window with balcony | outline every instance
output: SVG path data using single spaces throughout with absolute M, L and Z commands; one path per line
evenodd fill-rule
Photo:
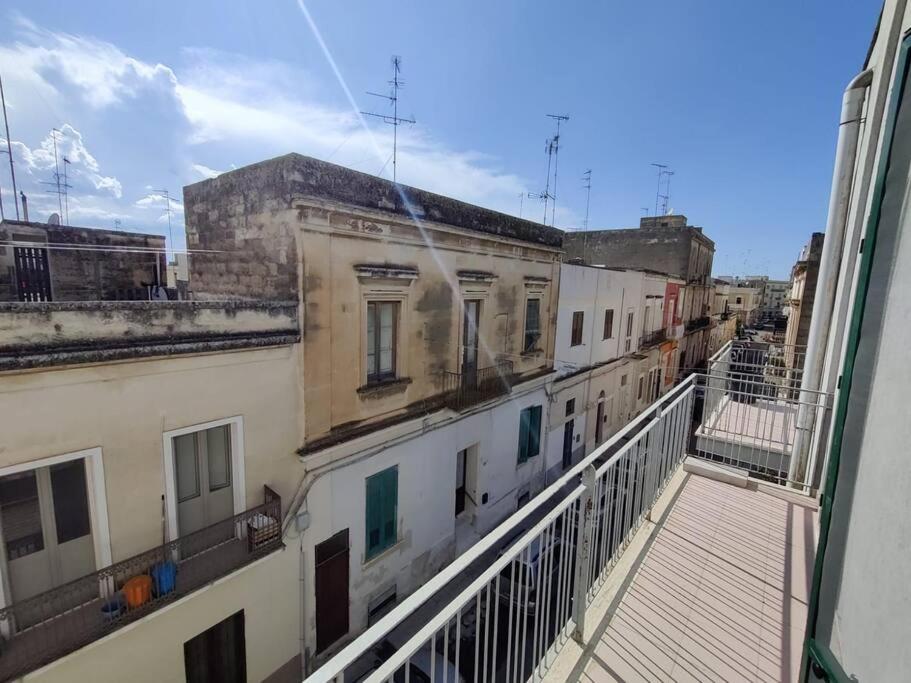
M 367 303 L 366 365 L 367 369 L 367 383 L 375 383 L 396 378 L 396 358 L 397 326 L 399 315 L 399 303 L 388 301 L 376 301 Z
M 524 334 L 523 351 L 530 352 L 537 349 L 540 336 L 540 299 L 528 299 L 526 303 L 526 310 Z
M 396 543 L 397 539 L 397 511 L 398 467 L 394 466 L 367 478 L 366 483 L 366 544 L 365 559 L 369 560 Z
M 518 454 L 518 462 L 521 464 L 538 455 L 540 451 L 540 439 L 542 406 L 538 405 L 523 409 L 520 414 Z
M 604 316 L 603 339 L 609 339 L 613 337 L 613 327 L 614 309 L 606 309 Z

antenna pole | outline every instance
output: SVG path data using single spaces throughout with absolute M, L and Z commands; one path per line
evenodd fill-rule
M 587 193 L 586 206 L 584 225 L 584 229 L 588 231 L 589 223 L 590 195 L 591 191 L 591 180 L 592 170 L 590 168 L 584 172 L 583 177 L 584 184 L 583 186 Z
M 415 120 L 412 118 L 399 117 L 397 113 L 398 90 L 405 84 L 399 77 L 401 65 L 401 57 L 395 55 L 392 57 L 393 73 L 393 78 L 389 83 L 391 86 L 391 95 L 385 95 L 367 91 L 368 95 L 384 98 L 390 102 L 393 108 L 393 115 L 375 113 L 371 112 L 361 111 L 361 114 L 378 118 L 388 124 L 393 125 L 393 151 L 392 155 L 393 171 L 393 182 L 397 184 L 397 127 L 403 123 L 415 124 Z
M 559 115 L 547 114 L 546 116 L 556 121 L 556 132 L 552 142 L 552 149 L 554 157 L 554 190 L 551 196 L 552 202 L 552 212 L 551 225 L 555 225 L 555 214 L 557 191 L 557 182 L 558 160 L 560 133 L 560 126 L 562 121 L 569 121 L 569 115 Z M 545 225 L 546 223 L 546 208 L 545 210 Z
M 63 180 L 64 194 L 65 223 L 65 224 L 69 226 L 68 213 L 68 189 L 69 187 L 67 179 L 67 168 L 70 164 L 70 162 L 65 155 L 63 158 L 64 166 Z
M 169 242 L 172 252 L 174 251 L 173 236 L 172 234 L 170 198 L 168 189 L 162 189 L 158 190 L 152 190 L 153 193 L 156 193 L 164 197 L 166 201 L 166 211 L 168 226 L 168 232 Z
M 667 168 L 667 164 L 651 163 L 651 165 L 657 168 L 657 186 L 655 202 L 655 211 L 654 215 L 658 215 L 659 200 L 661 196 L 661 186 L 662 178 Z
M 57 149 L 57 137 L 58 129 L 53 128 L 52 133 L 55 161 L 55 174 L 56 192 L 58 196 L 58 206 L 61 217 L 63 215 L 62 194 L 62 190 L 60 184 L 60 176 Z
M 2 104 L 5 128 L 5 133 L 7 145 L 7 151 L 9 159 L 10 171 L 13 190 L 13 195 L 16 212 L 16 220 L 20 219 L 17 188 L 16 184 L 14 168 L 14 163 L 11 146 L 7 113 L 5 102 L 5 97 L 3 92 L 2 79 L 0 79 L 0 101 Z

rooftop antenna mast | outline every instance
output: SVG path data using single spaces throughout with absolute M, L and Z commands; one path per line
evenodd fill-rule
M 160 189 L 158 190 L 152 190 L 153 194 L 148 196 L 160 195 L 164 197 L 166 201 L 166 211 L 168 226 L 168 230 L 169 242 L 172 252 L 174 251 L 174 247 L 172 231 L 171 216 L 171 200 L 168 189 Z
M 64 210 L 64 196 L 70 186 L 67 182 L 65 176 L 65 167 L 69 163 L 64 157 L 64 174 L 60 173 L 59 159 L 57 145 L 57 136 L 62 132 L 54 127 L 51 132 L 53 143 L 55 163 L 55 168 L 52 181 L 42 181 L 42 184 L 51 186 L 53 187 L 47 191 L 57 195 L 60 220 L 66 222 Z
M 668 170 L 664 172 L 666 180 L 666 186 L 665 193 L 661 195 L 662 199 L 662 215 L 667 215 L 669 206 L 670 188 L 671 178 L 674 174 L 674 172 Z
M 655 204 L 655 211 L 654 215 L 658 216 L 659 200 L 661 197 L 661 188 L 663 177 L 668 167 L 666 164 L 655 163 L 651 163 L 651 165 L 657 168 L 657 186 Z
M 11 142 L 10 138 L 8 120 L 2 83 L 2 79 L 0 79 L 0 102 L 2 105 L 5 129 L 5 134 L 7 146 L 7 151 L 10 169 L 11 179 L 13 190 L 14 205 L 16 210 L 16 220 L 20 219 L 18 199 L 18 194 L 16 184 L 14 168 L 14 163 L 11 146 Z
M 585 188 L 587 193 L 585 219 L 584 222 L 584 229 L 588 231 L 589 223 L 590 193 L 591 193 L 591 180 L 592 170 L 588 169 L 583 173 L 584 190 Z
M 63 171 L 64 205 L 65 217 L 65 224 L 69 226 L 68 213 L 68 190 L 71 186 L 69 185 L 67 180 L 68 176 L 68 167 L 71 163 L 65 155 L 63 159 L 64 164 Z
M 413 124 L 417 122 L 412 118 L 399 117 L 397 113 L 398 91 L 405 84 L 399 77 L 401 69 L 401 56 L 392 56 L 393 78 L 389 83 L 391 87 L 391 96 L 367 91 L 368 95 L 379 97 L 389 101 L 393 109 L 392 115 L 362 111 L 361 114 L 378 118 L 393 126 L 393 152 L 392 156 L 393 170 L 393 182 L 397 183 L 397 127 L 403 123 Z
M 547 114 L 546 116 L 556 121 L 556 132 L 551 142 L 549 153 L 552 153 L 554 157 L 554 188 L 551 196 L 552 204 L 551 224 L 553 227 L 555 220 L 555 213 L 557 193 L 557 183 L 558 161 L 560 134 L 560 127 L 562 122 L 570 120 L 568 115 L 561 115 Z M 546 209 L 545 211 L 545 219 L 546 217 Z

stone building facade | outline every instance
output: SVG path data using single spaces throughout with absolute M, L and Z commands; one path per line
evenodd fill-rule
M 149 234 L 21 221 L 5 220 L 0 225 L 0 301 L 87 301 L 148 299 L 147 286 L 166 284 L 165 237 Z

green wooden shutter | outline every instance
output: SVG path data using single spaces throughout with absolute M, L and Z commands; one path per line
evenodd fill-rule
M 529 424 L 528 452 L 527 457 L 529 458 L 537 456 L 540 451 L 540 439 L 542 406 L 535 406 L 528 409 L 530 413 Z
M 528 409 L 523 409 L 520 413 L 519 435 L 518 454 L 518 461 L 520 464 L 525 462 L 529 457 L 528 452 L 529 438 L 528 440 L 529 424 L 530 417 Z
M 367 478 L 366 495 L 366 559 L 369 559 L 383 550 L 394 545 L 397 539 L 397 483 L 398 471 L 397 467 L 393 467 Z
M 383 473 L 385 477 L 383 508 L 383 527 L 382 532 L 383 544 L 383 548 L 388 548 L 395 544 L 397 537 L 397 485 L 398 471 L 396 466 L 387 470 Z

